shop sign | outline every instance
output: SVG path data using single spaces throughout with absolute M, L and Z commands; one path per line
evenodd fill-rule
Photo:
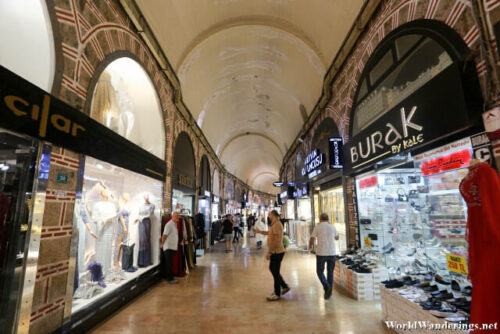
M 210 194 L 211 195 L 209 191 L 204 191 L 204 195 L 209 198 L 210 198 Z
M 361 189 L 373 187 L 377 185 L 377 176 L 373 176 L 360 180 L 359 183 L 359 188 Z
M 279 195 L 281 200 L 286 200 L 288 197 L 288 192 L 286 191 L 284 192 L 283 192 L 280 194 Z
M 91 156 L 95 158 L 138 173 L 161 180 L 165 179 L 166 166 L 164 161 L 156 157 L 85 114 L 51 95 L 0 65 L 0 125 L 4 128 L 44 140 L 82 154 Z M 130 159 L 131 155 L 135 159 Z
M 194 183 L 192 178 L 188 176 L 180 174 L 178 174 L 178 184 L 192 189 L 194 187 Z
M 214 195 L 213 198 L 213 203 L 219 203 L 220 201 L 219 197 Z
M 343 155 L 344 168 L 347 172 L 351 172 L 385 158 L 396 155 L 421 145 L 429 141 L 437 139 L 470 126 L 472 122 L 468 115 L 468 111 L 460 78 L 461 73 L 456 64 L 452 65 L 440 73 L 433 79 L 379 118 L 344 145 Z
M 273 186 L 276 187 L 282 187 L 284 183 L 282 182 L 273 182 Z
M 299 198 L 304 196 L 308 196 L 309 192 L 309 183 L 304 183 L 303 185 L 299 186 L 298 185 L 293 193 L 293 197 L 295 198 Z
M 413 158 L 415 163 L 420 163 L 420 168 L 423 175 L 430 175 L 461 168 L 465 168 L 469 166 L 469 162 L 472 160 L 471 147 L 471 142 L 469 138 L 467 138 L 445 145 L 425 153 L 417 155 Z
M 465 257 L 453 254 L 446 254 L 447 260 L 447 265 L 448 271 L 450 271 L 465 275 L 469 274 L 468 273 L 467 265 L 467 261 Z
M 333 169 L 341 169 L 343 168 L 341 152 L 342 152 L 342 148 L 343 142 L 342 138 L 338 137 L 331 137 L 333 138 L 329 138 L 329 146 L 330 168 Z
M 317 169 L 323 165 L 325 161 L 325 156 L 322 152 L 321 154 L 318 149 L 314 149 L 311 153 L 308 154 L 305 161 L 304 166 L 301 171 L 302 176 L 309 174 Z M 309 178 L 316 176 L 316 174 L 313 176 L 309 176 Z
M 476 135 L 470 137 L 472 145 L 473 151 L 473 157 L 480 160 L 489 162 L 490 165 L 495 166 L 495 161 L 493 151 L 490 140 L 488 136 L 485 132 L 483 132 Z
M 486 132 L 491 133 L 500 130 L 500 107 L 495 107 L 493 109 L 483 113 L 483 119 L 484 125 Z
M 67 184 L 68 180 L 68 175 L 64 173 L 58 173 L 57 176 L 57 183 Z

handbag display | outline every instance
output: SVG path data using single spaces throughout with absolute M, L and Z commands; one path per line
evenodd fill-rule
M 398 188 L 397 193 L 398 197 L 398 201 L 401 202 L 407 202 L 408 200 L 408 196 L 403 188 Z

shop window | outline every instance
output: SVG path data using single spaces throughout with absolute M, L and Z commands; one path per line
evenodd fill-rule
M 90 157 L 86 157 L 82 196 L 80 203 L 75 208 L 78 244 L 75 286 L 72 309 L 73 313 L 86 309 L 98 300 L 110 295 L 117 289 L 132 281 L 150 269 L 159 264 L 160 252 L 159 246 L 160 234 L 160 212 L 162 205 L 163 182 L 121 168 Z
M 164 158 L 165 146 L 164 124 L 160 104 L 155 88 L 147 74 L 139 64 L 131 58 L 123 57 L 112 62 L 102 72 L 94 89 L 91 108 L 91 117 L 147 151 L 162 159 Z
M 407 35 L 394 40 L 399 57 L 397 62 L 392 65 L 392 48 L 373 67 L 369 72 L 372 86 L 367 94 L 359 93 L 353 115 L 353 137 L 367 127 L 380 117 L 393 108 L 452 64 L 452 60 L 448 53 L 435 41 L 429 38 L 416 39 L 418 35 Z
M 334 226 L 339 235 L 339 241 L 335 243 L 339 254 L 347 248 L 346 241 L 347 240 L 346 235 L 345 213 L 344 208 L 344 196 L 343 190 L 342 186 L 335 188 L 319 192 L 321 212 L 329 215 L 330 221 Z
M 425 272 L 429 270 L 442 275 L 448 275 L 447 254 L 467 257 L 467 243 L 465 239 L 467 215 L 467 207 L 459 192 L 459 184 L 468 172 L 468 164 L 473 154 L 470 138 L 461 140 L 418 155 L 412 155 L 397 166 L 358 176 L 356 181 L 360 234 L 362 248 L 375 251 L 388 268 L 390 274 L 396 276 L 409 272 Z

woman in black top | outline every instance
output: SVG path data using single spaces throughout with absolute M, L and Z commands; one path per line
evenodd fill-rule
M 228 215 L 224 221 L 222 225 L 223 225 L 222 232 L 223 233 L 226 245 L 226 252 L 232 251 L 231 250 L 231 241 L 233 229 L 233 223 L 231 217 L 231 215 Z

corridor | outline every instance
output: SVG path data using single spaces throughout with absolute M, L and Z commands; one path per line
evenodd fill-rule
M 388 333 L 381 321 L 381 310 L 379 302 L 358 302 L 337 289 L 330 300 L 325 302 L 323 298 L 323 292 L 315 273 L 315 256 L 293 250 L 288 250 L 283 263 L 282 272 L 292 290 L 279 302 L 268 302 L 264 299 L 272 290 L 272 279 L 267 267 L 268 263 L 265 259 L 265 249 L 257 250 L 254 245 L 254 239 L 250 238 L 253 247 L 240 243 L 233 252 L 226 254 L 221 243 L 215 246 L 199 260 L 197 268 L 187 277 L 180 279 L 180 285 L 171 285 L 161 282 L 123 308 L 95 329 L 92 333 L 124 333 L 254 333 L 258 334 L 273 333 Z

